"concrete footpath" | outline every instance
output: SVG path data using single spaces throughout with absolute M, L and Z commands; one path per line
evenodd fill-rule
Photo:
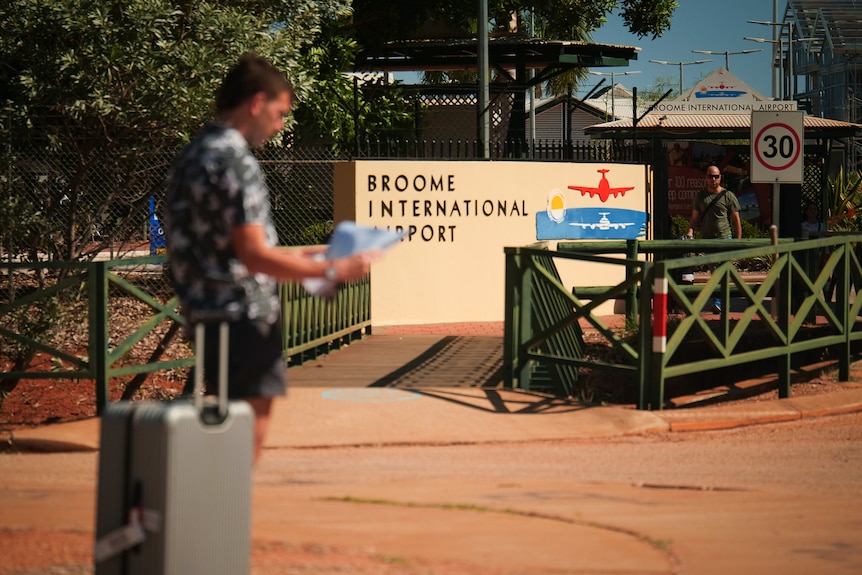
M 524 392 L 467 388 L 429 388 L 418 390 L 379 388 L 344 388 L 306 387 L 292 389 L 288 397 L 276 402 L 265 449 L 382 445 L 419 445 L 509 442 L 572 439 L 608 438 L 648 433 L 713 430 L 862 411 L 862 386 L 848 384 L 847 388 L 823 394 L 778 400 L 745 402 L 728 405 L 646 412 L 622 407 L 581 407 L 577 403 Z M 99 446 L 99 418 L 5 432 L 0 440 L 22 451 L 52 452 L 63 451 L 97 451 Z

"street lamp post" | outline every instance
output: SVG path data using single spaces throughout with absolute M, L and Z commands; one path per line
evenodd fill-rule
M 794 55 L 793 54 L 793 21 L 782 22 L 768 21 L 748 20 L 749 23 L 771 26 L 774 28 L 779 26 L 782 30 L 778 35 L 779 47 L 779 53 L 781 50 L 780 43 L 782 39 L 783 27 L 788 26 L 788 51 L 787 56 L 788 62 L 787 66 L 788 88 L 790 99 L 793 99 L 796 91 L 793 64 Z M 787 94 L 784 89 L 785 80 L 782 76 L 782 100 Z M 782 64 L 781 68 L 783 71 L 784 67 Z
M 588 72 L 593 75 L 604 76 L 611 76 L 611 114 L 615 120 L 616 119 L 615 110 L 615 75 L 628 75 L 640 73 L 640 71 L 608 72 L 610 73 L 591 71 Z
M 651 62 L 660 64 L 665 65 L 679 65 L 679 78 L 680 96 L 683 92 L 683 67 L 686 65 L 701 64 L 714 61 L 709 59 L 707 60 L 699 60 L 687 62 L 672 62 L 660 60 L 648 60 Z
M 696 50 L 692 50 L 693 53 L 698 53 L 708 55 L 724 55 L 726 63 L 725 68 L 728 71 L 730 71 L 729 64 L 729 55 L 745 54 L 750 53 L 763 51 L 760 49 L 747 49 L 740 51 L 716 51 Z
M 779 75 L 782 79 L 780 86 L 777 86 L 773 80 L 773 98 L 778 98 L 783 101 L 784 99 L 784 88 L 783 73 L 784 67 L 782 53 L 783 55 L 783 41 L 781 37 L 777 40 L 773 40 L 751 37 L 743 37 L 746 40 L 762 43 L 766 43 L 777 44 L 779 58 L 773 58 L 773 63 L 776 59 L 778 62 Z

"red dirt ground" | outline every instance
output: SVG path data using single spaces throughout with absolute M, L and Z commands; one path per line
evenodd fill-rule
M 252 545 L 250 564 L 251 575 L 333 575 L 342 574 L 365 575 L 502 575 L 498 571 L 450 562 L 411 562 L 402 558 L 390 558 L 360 551 L 313 545 L 296 546 L 280 542 L 255 540 Z M 0 575 L 88 575 L 93 573 L 91 549 L 92 535 L 87 533 L 59 531 L 12 530 L 0 529 L 0 549 L 3 555 L 3 564 L 0 568 Z

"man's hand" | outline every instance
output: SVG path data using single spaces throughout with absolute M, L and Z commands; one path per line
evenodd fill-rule
M 330 261 L 329 264 L 335 268 L 338 281 L 355 281 L 367 275 L 370 271 L 371 264 L 382 258 L 382 253 L 378 250 L 371 250 Z

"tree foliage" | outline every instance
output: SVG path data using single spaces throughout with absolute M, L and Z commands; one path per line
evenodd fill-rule
M 667 96 L 668 101 L 679 97 L 678 82 L 671 76 L 658 76 L 654 79 L 653 84 L 644 89 L 639 90 L 638 97 L 643 100 L 648 101 L 658 101 L 669 89 L 672 92 Z
M 356 41 L 350 37 L 349 18 L 338 18 L 325 21 L 317 41 L 303 49 L 299 58 L 300 68 L 316 79 L 301 96 L 301 103 L 295 113 L 300 135 L 314 143 L 314 138 L 339 150 L 354 150 L 357 138 L 378 136 L 382 133 L 407 129 L 412 125 L 412 117 L 408 105 L 398 90 L 387 89 L 387 78 L 377 75 L 345 75 L 343 71 L 352 68 L 358 49 Z
M 169 144 L 193 132 L 209 114 L 212 95 L 221 78 L 242 51 L 253 50 L 267 55 L 278 65 L 304 78 L 295 61 L 302 47 L 312 43 L 324 17 L 321 6 L 338 14 L 347 11 L 345 3 L 259 1 L 255 2 L 172 2 L 161 0 L 132 0 L 121 2 L 97 2 L 90 0 L 13 0 L 0 8 L 5 30 L 0 42 L 3 57 L 2 80 L 4 104 L 20 118 L 46 117 L 46 131 L 55 138 L 69 128 L 115 146 L 145 134 L 147 146 Z M 50 121 L 52 117 L 64 120 L 66 124 Z
M 609 16 L 616 13 L 632 33 L 640 38 L 647 37 L 656 38 L 670 28 L 672 15 L 679 3 L 675 0 L 535 0 L 528 2 L 517 0 L 488 0 L 489 30 L 492 35 L 517 35 L 559 40 L 591 41 L 592 33 L 606 23 Z M 353 0 L 355 37 L 366 50 L 373 51 L 388 41 L 411 39 L 446 39 L 475 37 L 477 33 L 477 8 L 475 2 L 456 2 L 452 0 L 430 0 L 426 2 L 392 2 L 388 0 Z M 562 94 L 582 82 L 586 75 L 586 69 L 573 69 L 555 77 L 545 86 L 550 93 Z M 426 75 L 426 81 L 432 79 L 438 82 L 464 82 L 464 71 L 441 72 L 437 71 Z M 475 73 L 470 80 L 475 81 Z
M 20 199 L 14 215 L 4 213 L 4 220 L 14 220 L 17 214 L 41 220 L 44 226 L 38 250 L 60 259 L 78 259 L 96 229 L 117 234 L 140 227 L 147 199 L 164 179 L 164 165 L 152 165 L 158 155 L 176 148 L 210 117 L 213 94 L 222 77 L 243 51 L 255 51 L 265 55 L 290 75 L 300 90 L 306 92 L 314 77 L 300 69 L 301 53 L 314 43 L 325 21 L 348 15 L 350 0 L 225 0 L 221 1 L 113 0 L 7 0 L 0 5 L 3 33 L 0 37 L 0 104 L 7 140 L 4 153 L 15 148 L 20 157 L 5 158 L 4 167 L 19 167 L 2 188 L 2 205 L 13 206 L 12 197 Z M 49 173 L 44 157 L 67 164 L 62 174 Z M 5 247 L 22 240 L 20 233 L 13 240 L 1 238 Z
M 534 36 L 560 40 L 589 40 L 591 33 L 600 28 L 611 14 L 617 13 L 631 32 L 640 38 L 648 36 L 654 39 L 670 28 L 672 14 L 678 5 L 677 0 L 535 0 L 528 2 L 517 0 L 488 0 L 489 26 L 493 33 L 532 33 L 528 24 L 534 21 L 536 28 Z M 475 36 L 477 32 L 477 6 L 475 2 L 460 2 L 452 0 L 430 0 L 423 2 L 380 0 L 353 0 L 356 39 L 366 48 L 374 48 L 389 40 L 416 38 L 458 38 Z

